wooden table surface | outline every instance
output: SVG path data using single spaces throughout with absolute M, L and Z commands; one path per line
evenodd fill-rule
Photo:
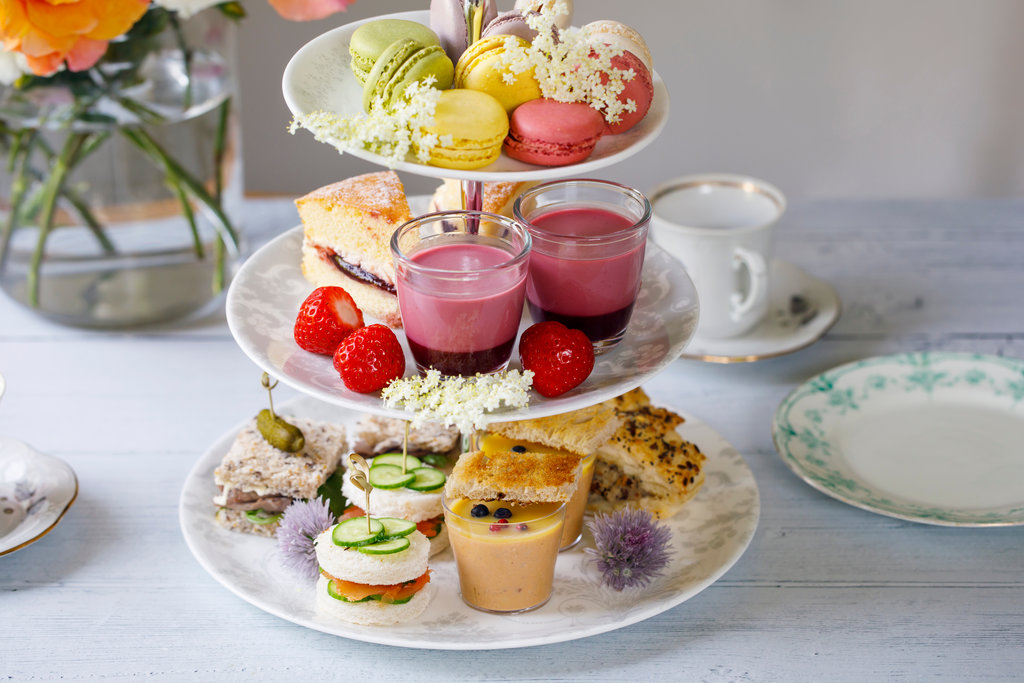
M 723 366 L 679 359 L 644 387 L 652 397 L 703 418 L 739 450 L 757 478 L 762 506 L 759 528 L 747 551 L 723 578 L 683 604 L 633 626 L 585 639 L 524 649 L 457 652 L 415 650 L 356 642 L 300 627 L 257 609 L 222 587 L 191 556 L 178 526 L 178 499 L 187 472 L 212 442 L 263 406 L 257 370 L 235 345 L 220 311 L 200 320 L 132 331 L 100 332 L 58 327 L 0 297 L 0 368 L 9 385 L 0 407 L 0 435 L 20 439 L 71 464 L 79 476 L 80 495 L 62 522 L 41 540 L 0 560 L 0 678 L 20 681 L 57 679 L 443 681 L 474 680 L 628 681 L 695 680 L 719 681 L 1020 680 L 1024 673 L 1024 528 L 948 528 L 901 521 L 850 507 L 808 487 L 783 464 L 771 444 L 770 421 L 781 399 L 800 382 L 837 364 L 874 355 L 923 349 L 973 351 L 1024 358 L 1024 200 L 953 202 L 818 202 L 792 206 L 779 227 L 777 255 L 832 283 L 844 304 L 842 318 L 823 340 L 797 353 L 755 363 Z M 299 222 L 289 201 L 253 200 L 247 204 L 247 229 L 256 243 Z

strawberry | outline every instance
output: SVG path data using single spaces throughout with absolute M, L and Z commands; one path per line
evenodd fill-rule
M 294 339 L 299 346 L 309 352 L 327 355 L 333 355 L 341 341 L 355 330 L 363 327 L 364 323 L 362 313 L 348 293 L 343 288 L 334 286 L 316 288 L 305 300 L 299 309 L 294 328 Z
M 581 330 L 571 329 L 556 321 L 547 321 L 532 325 L 522 334 L 519 344 L 520 358 L 523 368 L 534 372 L 533 388 L 544 397 L 556 397 L 581 384 L 592 372 L 595 361 L 592 345 L 588 337 Z
M 392 380 L 403 376 L 405 368 L 405 359 L 404 352 L 394 332 L 388 327 L 382 324 L 373 324 L 354 331 L 343 340 L 334 354 L 334 366 L 348 389 L 360 393 L 366 393 L 380 390 Z

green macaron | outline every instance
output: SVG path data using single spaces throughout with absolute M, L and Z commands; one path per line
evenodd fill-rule
M 440 45 L 421 46 L 411 39 L 404 38 L 395 41 L 384 50 L 375 63 L 365 81 L 362 102 L 364 110 L 369 111 L 372 103 L 377 100 L 387 109 L 393 108 L 401 99 L 406 89 L 412 84 L 432 76 L 434 80 L 434 87 L 444 90 L 450 87 L 454 77 L 454 66 Z
M 360 25 L 350 37 L 349 50 L 351 58 L 351 68 L 358 81 L 363 84 L 383 51 L 397 40 L 404 38 L 409 39 L 421 46 L 440 45 L 437 35 L 428 27 L 417 22 L 399 19 L 378 19 Z

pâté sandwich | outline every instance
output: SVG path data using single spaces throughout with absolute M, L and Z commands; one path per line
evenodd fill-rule
M 217 506 L 216 519 L 219 524 L 230 530 L 272 537 L 276 532 L 281 515 L 293 501 L 317 498 L 320 489 L 337 470 L 346 445 L 345 427 L 304 418 L 290 417 L 286 420 L 301 431 L 305 443 L 298 451 L 288 452 L 271 445 L 260 431 L 257 418 L 253 418 L 241 430 L 214 472 L 214 481 L 220 490 L 213 500 Z

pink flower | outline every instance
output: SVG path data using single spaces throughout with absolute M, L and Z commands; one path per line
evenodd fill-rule
M 268 0 L 272 6 L 283 18 L 294 21 L 305 21 L 321 19 L 337 12 L 345 10 L 355 0 Z

